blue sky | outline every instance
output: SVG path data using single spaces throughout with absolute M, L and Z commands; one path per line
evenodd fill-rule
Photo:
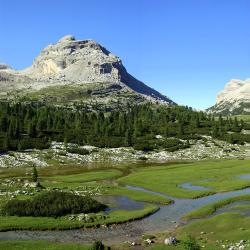
M 170 97 L 178 103 L 187 105 L 197 108 L 205 108 L 214 104 L 216 95 L 224 86 L 227 81 L 232 78 L 239 78 L 244 79 L 250 77 L 250 0 L 244 0 L 110 0 L 106 1 L 98 0 L 87 1 L 83 0 L 0 0 L 0 61 L 10 64 L 14 68 L 21 69 L 30 65 L 41 49 L 51 43 L 55 43 L 59 38 L 67 34 L 73 34 L 78 39 L 84 39 L 91 38 L 96 40 L 122 59 L 125 66 L 130 73 L 147 84 Z

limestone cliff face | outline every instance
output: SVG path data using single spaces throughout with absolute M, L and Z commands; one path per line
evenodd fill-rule
M 174 104 L 174 102 L 165 96 L 153 89 L 149 87 L 129 74 L 124 67 L 120 58 L 114 55 L 102 46 L 93 40 L 76 40 L 72 35 L 67 35 L 61 39 L 55 44 L 47 46 L 34 61 L 31 67 L 19 72 L 20 74 L 33 79 L 33 82 L 39 82 L 39 84 L 32 85 L 39 89 L 43 86 L 47 86 L 54 83 L 67 84 L 74 83 L 114 83 L 119 84 L 123 87 L 127 88 L 153 101 L 158 101 L 170 104 Z
M 208 109 L 209 112 L 221 114 L 246 114 L 250 113 L 250 79 L 243 80 L 235 79 L 231 79 L 226 85 L 224 89 L 217 96 L 216 100 L 216 104 L 212 107 Z

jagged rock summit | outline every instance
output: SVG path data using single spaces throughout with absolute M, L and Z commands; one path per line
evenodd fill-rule
M 230 80 L 226 85 L 223 91 L 220 92 L 217 96 L 216 100 L 216 104 L 212 107 L 207 110 L 210 112 L 216 114 L 228 115 L 233 114 L 231 115 L 244 114 L 250 114 L 250 78 L 245 80 L 235 79 Z
M 129 74 L 124 67 L 120 58 L 112 54 L 105 48 L 93 40 L 77 40 L 71 35 L 67 35 L 62 38 L 55 44 L 49 45 L 41 51 L 40 55 L 35 59 L 31 67 L 20 71 L 15 71 L 4 65 L 0 64 L 0 86 L 3 86 L 2 90 L 19 90 L 19 93 L 27 93 L 27 88 L 29 92 L 36 91 L 40 91 L 45 88 L 49 88 L 61 85 L 69 87 L 76 86 L 78 90 L 82 85 L 83 89 L 88 85 L 88 93 L 94 92 L 96 97 L 106 93 L 107 98 L 110 103 L 110 93 L 113 94 L 111 99 L 121 99 L 113 93 L 122 93 L 124 98 L 124 94 L 129 95 L 129 93 L 141 101 L 156 101 L 168 104 L 175 104 L 173 101 L 146 85 Z
M 59 40 L 56 44 L 47 46 L 34 61 L 31 67 L 23 71 L 26 74 L 31 76 L 34 75 L 38 78 L 48 80 L 60 80 L 74 82 L 120 82 L 120 75 L 118 69 L 121 63 L 120 59 L 112 54 L 99 44 L 93 40 L 76 40 L 74 36 L 68 35 Z

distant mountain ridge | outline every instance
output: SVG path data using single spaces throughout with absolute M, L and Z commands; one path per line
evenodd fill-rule
M 216 100 L 216 104 L 207 110 L 209 112 L 214 114 L 229 115 L 250 114 L 250 78 L 245 80 L 235 79 L 230 80 L 226 85 L 223 91 L 220 92 L 217 96 Z
M 27 99 L 36 97 L 48 101 L 49 98 L 52 103 L 53 95 L 47 96 L 52 87 L 54 94 L 56 86 L 65 88 L 65 95 L 70 87 L 71 95 L 70 101 L 75 101 L 73 97 L 74 87 L 77 89 L 77 99 L 79 99 L 80 88 L 89 101 L 101 102 L 105 102 L 103 94 L 106 96 L 106 102 L 118 101 L 125 102 L 130 102 L 136 99 L 139 103 L 147 101 L 164 103 L 165 104 L 175 104 L 172 100 L 146 85 L 129 74 L 124 67 L 120 58 L 114 55 L 101 45 L 93 40 L 77 40 L 71 35 L 67 35 L 59 40 L 56 44 L 48 45 L 33 62 L 32 66 L 24 70 L 16 71 L 4 64 L 0 64 L 0 98 L 9 98 L 12 94 L 16 97 L 18 96 Z M 133 96 L 133 100 L 129 99 L 130 95 Z M 92 92 L 96 93 L 93 99 Z

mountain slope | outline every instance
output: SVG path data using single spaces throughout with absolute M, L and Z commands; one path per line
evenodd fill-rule
M 176 104 L 171 100 L 157 91 L 149 87 L 129 74 L 124 67 L 120 58 L 114 55 L 98 43 L 92 40 L 75 40 L 74 36 L 69 35 L 59 40 L 56 44 L 47 46 L 34 61 L 31 67 L 21 71 L 15 71 L 4 65 L 0 66 L 0 84 L 1 88 L 0 93 L 0 98 L 10 99 L 17 98 L 27 100 L 38 100 L 43 102 L 58 103 L 67 102 L 67 104 L 75 102 L 94 103 L 111 106 L 115 103 L 126 104 L 150 102 L 160 102 L 166 104 Z
M 231 79 L 226 85 L 223 91 L 220 92 L 217 96 L 215 105 L 207 110 L 208 112 L 216 114 L 229 115 L 250 114 L 250 79 L 243 80 L 235 79 Z

